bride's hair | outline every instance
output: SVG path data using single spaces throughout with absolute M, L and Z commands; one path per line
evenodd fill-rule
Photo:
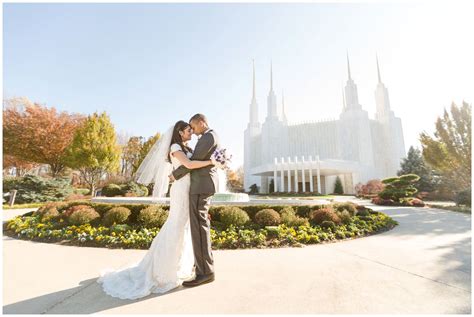
M 173 143 L 179 144 L 183 151 L 183 152 L 187 153 L 191 153 L 192 149 L 185 144 L 184 143 L 180 134 L 179 133 L 180 131 L 184 131 L 186 128 L 190 126 L 187 122 L 180 120 L 174 125 L 172 137 L 171 144 L 175 144 Z

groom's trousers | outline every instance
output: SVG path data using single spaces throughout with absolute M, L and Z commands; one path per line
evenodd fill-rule
M 199 275 L 214 273 L 214 264 L 213 255 L 211 249 L 210 226 L 210 222 L 208 215 L 212 194 L 190 194 L 190 222 L 193 248 L 194 252 L 196 269 L 196 274 Z

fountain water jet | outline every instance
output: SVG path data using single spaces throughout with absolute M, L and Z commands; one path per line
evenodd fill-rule
M 224 202 L 249 202 L 250 200 L 248 194 L 242 193 L 233 193 L 228 191 L 227 184 L 227 179 L 225 171 L 219 168 L 217 172 L 218 174 L 218 188 L 216 192 L 211 199 L 211 202 L 215 203 Z

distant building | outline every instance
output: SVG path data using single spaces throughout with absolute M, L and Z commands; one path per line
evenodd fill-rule
M 357 86 L 351 77 L 349 58 L 347 56 L 348 79 L 343 92 L 343 106 L 339 119 L 321 120 L 296 124 L 288 123 L 286 116 L 283 95 L 281 111 L 277 108 L 277 102 L 273 87 L 273 79 L 272 66 L 270 72 L 270 89 L 267 99 L 267 115 L 262 125 L 258 117 L 258 106 L 255 95 L 255 67 L 253 71 L 253 93 L 250 105 L 249 121 L 244 134 L 244 186 L 247 192 L 252 184 L 259 186 L 261 193 L 269 193 L 271 180 L 275 183 L 273 189 L 278 192 L 318 192 L 322 194 L 333 193 L 335 180 L 338 175 L 343 183 L 344 193 L 354 193 L 354 186 L 359 182 L 364 183 L 371 179 L 395 176 L 400 166 L 401 159 L 406 157 L 401 119 L 395 116 L 390 107 L 388 91 L 382 82 L 377 58 L 378 83 L 375 92 L 376 110 L 375 119 L 370 119 L 367 111 L 363 110 L 358 100 Z

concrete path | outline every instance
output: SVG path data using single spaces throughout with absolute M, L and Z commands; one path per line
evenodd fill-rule
M 96 282 L 99 271 L 107 267 L 119 267 L 141 259 L 146 250 L 113 250 L 98 248 L 83 248 L 25 241 L 3 237 L 3 313 L 87 314 L 92 313 L 110 314 L 221 313 L 313 313 L 356 313 L 361 314 L 376 313 L 413 314 L 424 313 L 445 314 L 471 313 L 471 215 L 427 208 L 369 206 L 385 212 L 401 223 L 395 229 L 378 235 L 341 242 L 295 248 L 214 251 L 216 274 L 216 282 L 193 288 L 180 288 L 163 295 L 154 294 L 138 300 L 122 300 L 108 297 Z

